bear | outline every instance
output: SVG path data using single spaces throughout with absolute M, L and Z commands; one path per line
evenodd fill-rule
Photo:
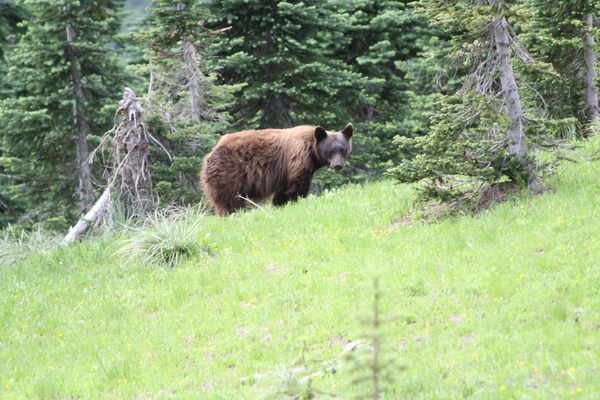
M 253 202 L 259 202 L 271 197 L 272 205 L 281 206 L 298 198 L 307 196 L 314 173 L 322 167 L 328 166 L 337 171 L 341 170 L 352 149 L 353 124 L 349 123 L 340 132 L 330 132 L 319 126 L 299 126 L 287 129 L 247 130 L 229 134 L 223 136 L 212 151 L 204 157 L 203 164 L 200 175 L 202 190 L 218 216 L 226 216 L 244 207 L 247 199 Z

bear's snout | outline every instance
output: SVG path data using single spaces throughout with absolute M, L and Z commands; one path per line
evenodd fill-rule
M 343 168 L 345 159 L 344 158 L 341 154 L 335 154 L 332 158 L 331 156 L 329 163 L 331 168 L 336 171 L 340 171 Z
M 332 163 L 331 167 L 336 171 L 338 171 L 342 170 L 343 166 L 343 163 Z

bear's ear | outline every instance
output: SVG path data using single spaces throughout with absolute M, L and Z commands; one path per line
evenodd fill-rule
M 342 129 L 342 134 L 349 140 L 352 136 L 354 132 L 353 124 L 349 123 L 344 127 L 343 131 Z
M 327 138 L 327 133 L 323 127 L 317 126 L 315 129 L 315 137 L 317 141 L 317 143 Z

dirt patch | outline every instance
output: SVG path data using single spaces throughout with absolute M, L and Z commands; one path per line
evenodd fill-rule
M 510 195 L 516 194 L 520 192 L 521 188 L 516 183 L 512 182 L 502 182 L 500 183 L 492 184 L 482 192 L 480 199 L 476 207 L 476 211 L 486 210 L 496 204 L 500 204 L 508 199 Z
M 472 342 L 475 338 L 475 334 L 473 333 L 469 333 L 469 334 L 461 336 L 460 338 L 460 342 L 463 346 L 468 343 Z
M 451 315 L 450 319 L 453 323 L 458 324 L 462 323 L 463 319 L 463 315 L 461 314 L 457 314 L 452 316 Z
M 402 227 L 408 227 L 412 225 L 413 223 L 413 219 L 409 217 L 405 217 L 398 220 L 396 220 L 391 224 L 389 225 L 388 229 L 391 231 L 398 229 Z
M 198 389 L 202 392 L 205 392 L 212 389 L 212 388 L 216 386 L 216 382 L 212 380 L 211 380 L 201 384 Z
M 241 306 L 244 309 L 248 309 L 256 307 L 256 304 L 254 300 L 250 300 L 252 301 L 242 303 Z
M 261 327 L 262 331 L 262 336 L 261 340 L 264 342 L 271 340 L 272 336 L 268 328 L 264 326 Z
M 489 209 L 495 205 L 507 201 L 511 195 L 518 194 L 521 190 L 520 186 L 514 182 L 499 182 L 491 185 L 479 192 L 473 192 L 464 194 L 460 198 L 453 201 L 432 204 L 428 204 L 418 209 L 411 210 L 408 216 L 393 222 L 388 228 L 389 231 L 411 226 L 414 222 L 419 220 L 429 222 L 435 222 L 449 216 L 460 214 L 475 214 Z
M 239 327 L 236 329 L 236 333 L 238 337 L 243 337 L 248 335 L 249 333 L 249 329 L 246 327 Z
M 265 268 L 267 272 L 271 273 L 275 273 L 279 270 L 275 263 L 268 263 Z

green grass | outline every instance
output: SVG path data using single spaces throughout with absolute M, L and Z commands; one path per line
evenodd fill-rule
M 0 269 L 0 398 L 128 398 L 143 399 L 170 398 L 260 398 L 282 384 L 305 344 L 307 358 L 317 370 L 323 361 L 343 363 L 339 355 L 348 341 L 360 338 L 365 329 L 359 318 L 370 304 L 373 269 L 382 271 L 382 313 L 401 316 L 385 326 L 386 349 L 408 368 L 397 375 L 387 398 L 453 399 L 467 397 L 489 399 L 594 399 L 600 397 L 600 162 L 585 162 L 569 166 L 554 184 L 556 189 L 538 197 L 520 197 L 476 216 L 456 217 L 433 224 L 406 221 L 415 195 L 411 188 L 388 181 L 341 189 L 278 209 L 253 210 L 225 219 L 202 215 L 192 231 L 207 249 L 170 267 L 154 265 L 141 254 L 118 252 L 137 232 L 96 239 L 28 258 Z M 336 372 L 313 376 L 312 386 L 345 399 L 369 393 L 368 385 L 351 385 L 346 367 Z

